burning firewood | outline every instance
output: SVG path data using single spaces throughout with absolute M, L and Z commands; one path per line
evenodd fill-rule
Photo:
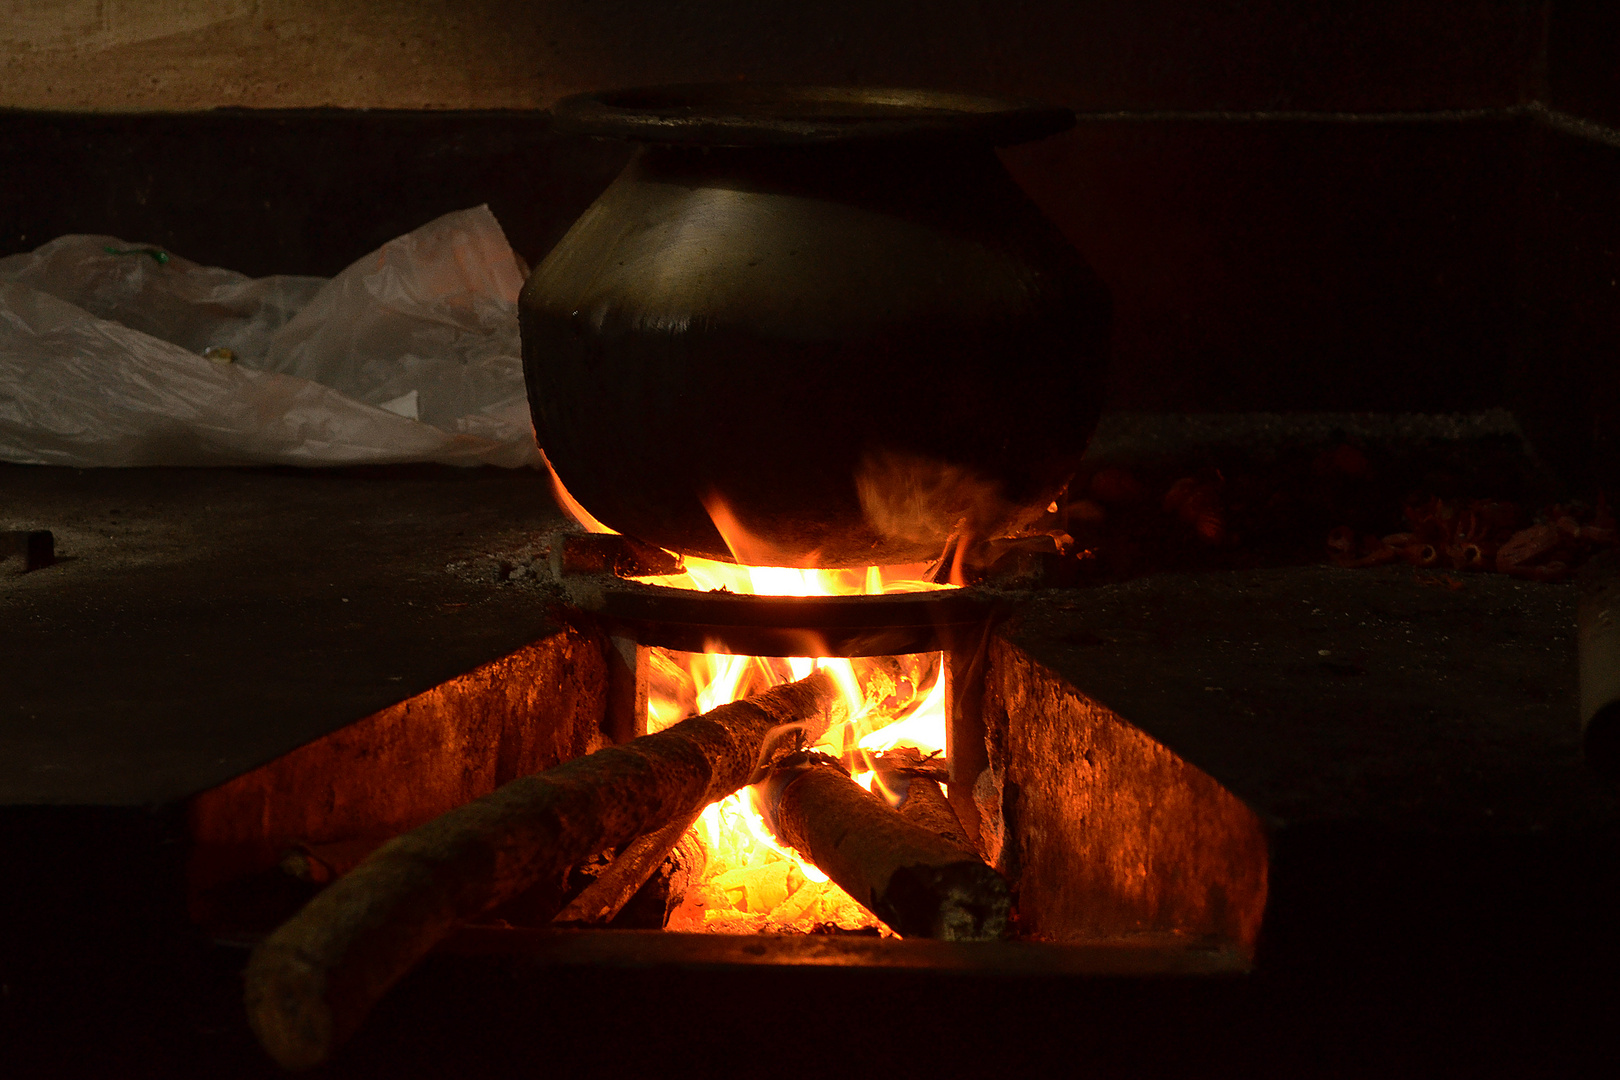
M 802 751 L 776 764 L 765 781 L 765 817 L 772 830 L 902 936 L 932 937 L 947 940 L 993 940 L 1010 934 L 1011 895 L 1006 880 L 969 851 L 896 813 L 885 801 L 862 788 L 834 758 Z
M 848 708 L 834 679 L 821 670 L 804 679 L 693 717 L 668 728 L 513 782 L 381 846 L 361 864 L 328 887 L 256 948 L 245 971 L 247 1009 L 251 1025 L 269 1054 L 288 1069 L 318 1065 L 355 1030 L 374 1002 L 454 927 L 549 877 L 556 877 L 592 853 L 622 845 L 679 820 L 688 820 L 709 803 L 743 787 L 760 764 L 804 741 L 813 742 L 830 724 L 844 720 Z
M 640 837 L 619 853 L 607 867 L 554 918 L 558 924 L 599 925 L 612 921 L 644 884 L 651 879 L 678 846 L 682 849 L 677 868 L 685 879 L 701 878 L 707 856 L 701 841 L 691 831 L 698 814 L 681 816 L 661 828 Z M 671 895 L 685 892 L 684 883 L 671 890 Z
M 904 792 L 898 808 L 903 818 L 947 840 L 969 853 L 975 850 L 939 784 L 927 771 L 923 756 L 914 749 L 903 748 L 886 752 L 877 759 L 876 769 L 884 784 L 891 790 Z

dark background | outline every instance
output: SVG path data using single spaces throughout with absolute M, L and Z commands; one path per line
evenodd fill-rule
M 1110 408 L 1153 410 L 1467 410 L 1511 406 L 1543 455 L 1584 494 L 1620 479 L 1616 439 L 1620 203 L 1620 7 L 1602 2 L 1226 3 L 829 3 L 803 5 L 580 3 L 537 6 L 489 1 L 458 25 L 537 65 L 536 93 L 691 78 L 768 78 L 938 85 L 1044 98 L 1081 110 L 1075 131 L 1003 153 L 1011 172 L 1093 263 L 1112 291 L 1117 309 Z M 0 254 L 27 250 L 63 232 L 107 233 L 248 273 L 332 273 L 380 243 L 449 210 L 488 201 L 521 254 L 536 262 L 622 165 L 627 147 L 555 137 L 538 110 L 342 109 L 123 112 L 0 110 Z M 312 65 L 329 44 L 310 39 Z
M 1505 404 L 1579 493 L 1620 481 L 1620 317 L 1620 4 L 1570 0 L 1223 0 L 846 0 L 788 5 L 744 0 L 471 0 L 421 30 L 423 4 L 369 0 L 335 28 L 288 31 L 273 19 L 130 45 L 103 70 L 64 47 L 42 60 L 1 46 L 0 188 L 0 254 L 28 250 L 64 232 L 106 233 L 249 273 L 332 273 L 381 243 L 446 211 L 489 202 L 521 255 L 536 262 L 625 161 L 626 147 L 557 138 L 537 109 L 564 92 L 638 83 L 733 78 L 927 85 L 1036 97 L 1080 110 L 1075 131 L 1003 155 L 1014 176 L 1082 250 L 1113 291 L 1116 313 L 1111 408 L 1160 410 L 1471 410 Z M 1297 868 L 1335 846 L 1317 839 L 1278 853 L 1278 878 L 1315 884 L 1306 897 L 1278 892 L 1272 946 L 1297 957 L 1323 947 L 1310 928 L 1343 927 L 1342 947 L 1243 987 L 1106 985 L 1022 998 L 900 981 L 867 987 L 853 1036 L 803 1038 L 809 1064 L 849 1065 L 854 1052 L 887 1072 L 1027 1069 L 1056 1047 L 1066 1067 L 1172 1075 L 1368 1075 L 1503 1075 L 1574 1072 L 1589 1045 L 1610 1049 L 1605 996 L 1586 1001 L 1582 977 L 1612 992 L 1612 850 L 1577 840 L 1512 858 L 1444 843 L 1404 862 L 1377 845 L 1343 865 L 1385 865 L 1388 880 L 1339 880 L 1335 866 Z M 692 1020 L 714 996 L 677 972 L 648 980 L 605 1030 L 597 1009 L 623 991 L 611 974 L 577 973 L 544 1003 L 451 958 L 393 995 L 355 1048 L 400 1077 L 422 1069 L 422 1038 L 391 1048 L 400 1032 L 446 1032 L 443 1054 L 507 1045 L 488 1031 L 534 1033 L 503 1073 L 537 1061 L 594 1068 L 597 1043 L 629 1068 L 680 1070 Z M 85 1021 L 117 1015 L 124 1075 L 167 1075 L 215 1060 L 191 1042 L 178 1049 L 152 1035 L 189 1008 L 148 973 L 177 965 L 156 927 L 157 881 L 180 877 L 150 851 L 179 852 L 183 822 L 158 812 L 133 824 L 87 813 L 76 832 L 131 853 L 113 876 L 26 814 L 7 821 L 14 876 L 94 866 L 61 887 L 126 919 L 108 937 L 156 945 L 127 981 L 108 980 L 48 1038 L 24 1028 L 0 1066 L 89 1076 L 54 1057 Z M 449 68 L 535 69 L 532 87 L 441 93 L 429 76 L 416 100 L 398 90 L 416 68 L 395 63 L 389 92 L 357 90 L 385 50 L 429 61 L 437 44 Z M 216 1076 L 250 1062 L 270 1073 L 241 1028 L 234 954 L 214 974 L 219 991 L 192 1025 L 218 1044 Z M 999 1060 L 964 1059 L 961 1045 L 912 1045 L 901 1026 L 911 1001 L 938 997 L 962 1036 L 1002 1048 Z M 1423 875 L 1502 881 L 1472 909 L 1405 895 Z M 749 998 L 775 1003 L 794 993 L 844 1001 L 850 986 L 761 977 Z M 1512 898 L 1571 869 L 1594 877 L 1562 907 Z M 1443 938 L 1438 954 L 1470 958 L 1460 969 L 1411 963 L 1412 934 Z M 792 1052 L 742 1065 L 794 1075 Z M 1062 1047 L 1078 1022 L 1101 1041 Z M 91 957 L 107 942 L 84 930 L 79 949 Z M 19 935 L 39 930 L 9 913 L 2 921 Z M 1548 970 L 1547 954 L 1590 959 Z M 95 78 L 118 94 L 79 92 Z M 1361 968 L 1338 982 L 1316 971 Z

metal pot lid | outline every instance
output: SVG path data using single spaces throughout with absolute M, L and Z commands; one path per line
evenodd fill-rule
M 578 94 L 559 101 L 551 110 L 558 131 L 657 143 L 726 147 L 803 145 L 884 139 L 968 141 L 1003 146 L 1040 139 L 1072 127 L 1076 118 L 1070 109 L 1025 101 L 952 92 L 889 88 L 809 86 L 745 83 L 720 83 L 644 87 Z

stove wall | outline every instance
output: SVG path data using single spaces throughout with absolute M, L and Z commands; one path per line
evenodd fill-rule
M 188 907 L 193 920 L 214 930 L 276 925 L 308 897 L 287 874 L 321 884 L 355 865 L 378 844 L 522 777 L 597 750 L 610 742 L 604 731 L 608 697 L 607 640 L 603 635 L 566 627 L 503 657 L 320 738 L 190 799 L 187 805 Z M 308 867 L 287 871 L 285 860 L 293 851 L 308 856 Z

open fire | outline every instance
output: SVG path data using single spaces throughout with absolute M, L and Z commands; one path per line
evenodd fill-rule
M 713 653 L 682 653 L 660 649 L 654 651 L 649 700 L 649 730 L 658 731 L 683 718 L 825 669 L 837 680 L 850 711 L 850 720 L 832 726 L 812 748 L 839 760 L 861 785 L 897 804 L 906 792 L 880 771 L 882 751 L 912 747 L 924 759 L 942 754 L 945 737 L 944 683 L 938 653 L 903 657 L 899 693 L 883 704 L 864 702 L 855 668 L 872 660 L 744 657 Z M 671 917 L 669 929 L 719 932 L 806 931 L 827 927 L 888 930 L 816 867 L 773 836 L 762 815 L 757 784 L 706 807 L 696 828 L 709 853 L 704 878 Z
M 807 634 L 802 657 L 735 656 L 711 640 L 703 652 L 650 649 L 647 730 L 653 734 L 687 718 L 824 670 L 837 682 L 849 719 L 831 726 L 809 749 L 838 760 L 861 786 L 898 806 L 907 795 L 908 781 L 890 766 L 897 760 L 943 765 L 946 740 L 946 691 L 943 655 L 937 652 L 878 658 L 831 657 L 824 643 Z M 774 836 L 761 810 L 761 785 L 752 785 L 706 807 L 692 830 L 707 852 L 706 868 L 668 922 L 669 930 L 728 933 L 765 932 L 868 931 L 889 935 L 892 931 L 812 863 Z M 674 588 L 766 596 L 845 596 L 945 590 L 956 586 L 929 581 L 927 563 L 850 569 L 776 565 L 776 553 L 743 527 L 722 499 L 711 497 L 705 505 L 737 563 L 688 556 L 680 573 L 640 577 L 645 583 Z M 589 532 L 612 533 L 573 498 L 552 472 L 558 502 Z M 876 701 L 863 692 L 874 665 L 883 665 L 894 692 Z
M 569 733 L 583 744 L 539 747 L 555 757 L 431 817 L 409 803 L 420 823 L 373 847 L 255 946 L 244 975 L 250 1021 L 274 1058 L 294 1067 L 326 1060 L 388 988 L 449 936 L 468 926 L 589 940 L 568 928 L 607 925 L 618 916 L 700 933 L 667 937 L 694 947 L 722 931 L 779 934 L 776 944 L 827 948 L 799 935 L 833 929 L 938 941 L 1112 942 L 1104 952 L 1156 970 L 1192 961 L 1201 970 L 1240 970 L 1247 966 L 1266 900 L 1267 848 L 1262 823 L 1234 795 L 1104 706 L 1077 693 L 1007 638 L 991 635 L 994 610 L 976 590 L 937 585 L 939 566 L 842 570 L 774 563 L 715 503 L 710 512 L 743 562 L 686 561 L 626 537 L 555 534 L 547 551 L 565 602 L 563 627 L 544 642 L 548 666 L 472 673 L 502 694 L 530 692 L 497 742 L 484 724 L 465 745 L 506 755 L 508 729 L 533 742 L 532 703 L 583 693 L 552 734 Z M 361 731 L 327 738 L 210 794 L 194 806 L 196 827 L 220 865 L 193 879 L 194 895 L 209 903 L 246 878 L 224 860 L 260 857 L 254 843 L 315 835 L 306 820 L 319 799 L 297 797 L 325 755 L 377 777 L 376 746 L 431 733 L 407 704 Z M 339 833 L 325 810 L 320 824 L 334 839 L 358 835 L 379 809 L 366 803 L 363 816 Z M 400 754 L 392 776 L 418 777 L 421 755 Z M 344 790 L 418 793 L 421 787 L 350 783 Z M 484 713 L 445 711 L 467 733 Z M 443 759 L 459 778 L 469 773 L 461 753 Z

